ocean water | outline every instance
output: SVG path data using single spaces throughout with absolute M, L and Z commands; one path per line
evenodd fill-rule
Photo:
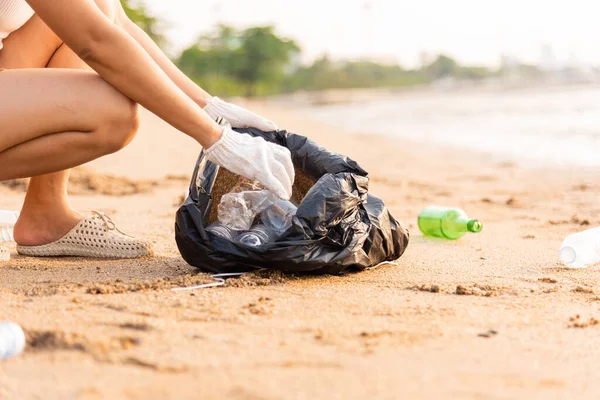
M 352 103 L 314 107 L 307 110 L 309 118 L 336 126 L 349 131 L 357 131 L 420 141 L 451 147 L 460 150 L 472 150 L 493 154 L 499 158 L 523 164 L 550 164 L 564 166 L 600 167 L 600 87 L 584 87 L 559 87 L 495 91 L 439 91 L 408 93 L 366 103 Z

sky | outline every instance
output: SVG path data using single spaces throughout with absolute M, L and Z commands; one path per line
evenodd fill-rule
M 192 43 L 199 34 L 208 31 L 219 22 L 239 27 L 268 24 L 275 25 L 278 33 L 296 41 L 303 49 L 303 60 L 309 61 L 326 52 L 334 58 L 362 58 L 366 57 L 400 63 L 408 67 L 419 66 L 422 53 L 432 54 L 445 53 L 466 64 L 499 65 L 501 53 L 526 62 L 539 64 L 543 60 L 557 64 L 600 65 L 600 24 L 598 20 L 600 3 L 596 0 L 310 0 L 144 0 L 152 11 L 168 23 L 167 35 L 175 52 Z M 542 56 L 544 46 L 551 51 Z

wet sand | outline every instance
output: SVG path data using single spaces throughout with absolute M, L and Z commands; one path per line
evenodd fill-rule
M 598 172 L 550 168 L 529 170 L 482 154 L 444 150 L 427 144 L 381 138 L 356 132 L 344 132 L 308 121 L 289 104 L 255 103 L 252 107 L 284 128 L 309 136 L 328 148 L 351 156 L 371 173 L 371 191 L 384 199 L 394 215 L 411 229 L 411 244 L 397 264 L 343 277 L 302 277 L 274 274 L 250 275 L 219 288 L 175 293 L 170 288 L 211 281 L 207 275 L 198 274 L 179 257 L 174 240 L 174 215 L 199 151 L 195 143 L 145 112 L 141 132 L 128 149 L 88 165 L 73 188 L 73 203 L 82 210 L 106 211 L 124 231 L 154 240 L 158 254 L 155 258 L 127 261 L 22 258 L 13 253 L 12 261 L 0 265 L 0 319 L 18 321 L 28 333 L 29 347 L 24 355 L 0 364 L 0 399 L 389 399 L 407 398 L 432 399 L 598 398 L 599 387 L 597 362 L 600 352 L 596 339 L 600 330 L 596 320 L 600 303 L 600 267 L 571 271 L 558 264 L 558 246 L 566 234 L 600 224 Z M 483 232 L 449 243 L 421 237 L 415 223 L 420 209 L 429 204 L 457 205 L 484 222 Z M 0 186 L 1 208 L 18 208 L 23 197 L 22 188 Z

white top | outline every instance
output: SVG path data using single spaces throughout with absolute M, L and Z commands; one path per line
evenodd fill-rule
M 30 7 L 25 0 L 0 0 L 0 50 L 3 47 L 2 42 L 8 35 L 21 27 L 33 16 L 34 12 Z

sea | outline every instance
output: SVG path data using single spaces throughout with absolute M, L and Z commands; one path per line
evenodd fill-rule
M 314 106 L 307 110 L 309 119 L 322 121 L 346 131 L 369 133 L 429 143 L 440 146 L 446 146 L 457 151 L 489 153 L 497 158 L 522 164 L 555 165 L 570 167 L 600 167 L 600 86 L 551 86 L 545 87 L 496 90 L 422 90 L 411 92 L 403 92 L 367 102 L 354 102 Z

